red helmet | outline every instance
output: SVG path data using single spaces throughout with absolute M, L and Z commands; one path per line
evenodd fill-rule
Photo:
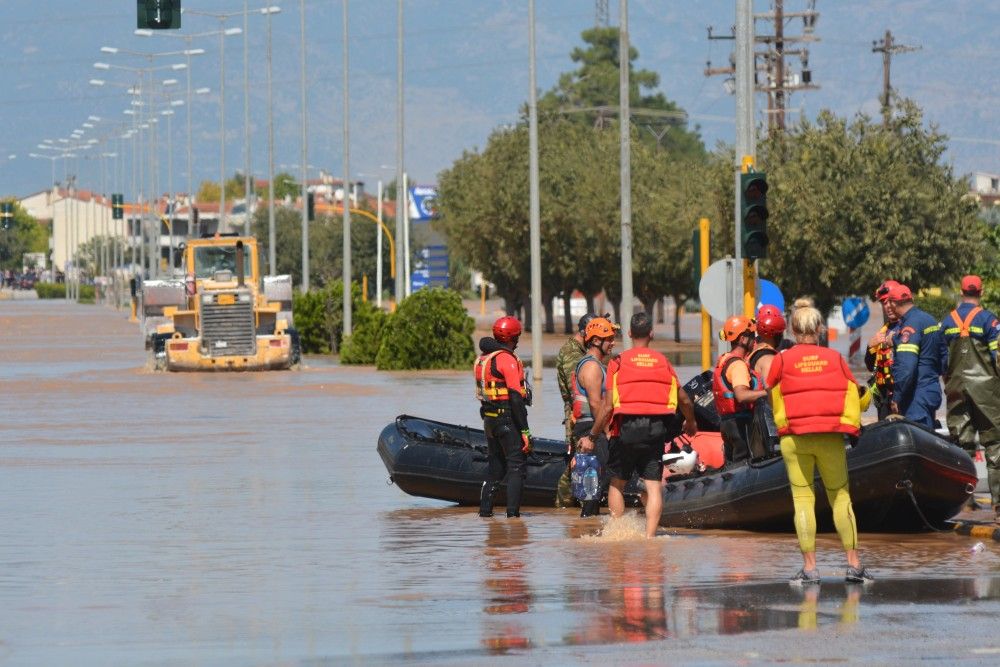
M 782 311 L 773 305 L 767 304 L 759 308 L 756 320 L 757 324 L 757 333 L 764 336 L 778 336 L 782 335 L 786 328 L 786 323 Z
M 499 343 L 510 343 L 517 339 L 522 333 L 522 327 L 520 322 L 516 317 L 510 316 L 505 316 L 498 319 L 494 324 L 492 330 L 493 336 Z

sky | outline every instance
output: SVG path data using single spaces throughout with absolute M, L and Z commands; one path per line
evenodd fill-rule
M 49 187 L 53 162 L 29 154 L 57 154 L 37 147 L 47 139 L 55 142 L 79 128 L 102 144 L 78 158 L 55 162 L 55 180 L 76 173 L 80 187 L 101 190 L 101 153 L 129 154 L 124 164 L 111 157 L 104 159 L 104 191 L 128 189 L 115 181 L 131 171 L 131 143 L 117 139 L 130 99 L 126 91 L 137 73 L 120 67 L 168 66 L 185 60 L 175 56 L 140 57 L 123 52 L 173 52 L 187 46 L 177 35 L 218 31 L 219 19 L 184 13 L 182 30 L 148 37 L 135 36 L 136 4 L 133 0 L 1 0 L 0 5 L 0 91 L 0 196 L 23 196 Z M 847 117 L 863 112 L 877 118 L 882 80 L 882 56 L 872 52 L 872 43 L 891 29 L 897 42 L 921 48 L 892 58 L 892 87 L 924 108 L 926 119 L 950 137 L 946 157 L 958 174 L 1000 171 L 1000 101 L 992 64 L 1000 53 L 994 37 L 1000 24 L 1000 3 L 963 0 L 817 0 L 816 42 L 809 45 L 813 81 L 820 89 L 791 95 L 789 122 L 814 118 L 822 108 Z M 483 147 L 494 127 L 515 122 L 528 94 L 528 0 L 404 0 L 405 164 L 413 182 L 430 184 L 465 151 Z M 724 90 L 722 77 L 704 77 L 705 62 L 726 66 L 733 42 L 707 40 L 707 26 L 724 35 L 733 24 L 736 0 L 629 0 L 630 39 L 640 55 L 636 65 L 659 73 L 661 91 L 687 111 L 708 147 L 735 141 L 735 99 Z M 350 177 L 371 184 L 394 179 L 396 155 L 396 0 L 349 0 Z M 305 0 L 310 178 L 321 169 L 340 177 L 343 165 L 342 0 Z M 301 153 L 300 63 L 300 0 L 271 0 L 283 11 L 272 16 L 272 85 L 275 171 L 297 171 Z M 192 182 L 219 178 L 221 125 L 219 36 L 191 37 L 191 46 L 206 52 L 191 59 L 192 88 L 210 88 L 191 104 Z M 537 82 L 541 92 L 554 86 L 560 73 L 575 69 L 568 55 L 595 20 L 594 0 L 536 0 Z M 249 84 L 252 172 L 259 178 L 267 175 L 267 116 L 266 17 L 256 12 L 248 18 Z M 225 163 L 227 176 L 244 167 L 244 86 L 243 35 L 225 37 Z M 170 162 L 163 122 L 158 132 L 159 189 L 166 193 L 171 170 L 175 192 L 188 189 L 186 106 L 178 106 L 170 120 Z M 243 0 L 183 0 L 184 12 L 233 13 L 243 11 Z M 162 89 L 183 100 L 187 73 L 157 70 L 154 79 L 177 78 L 180 84 Z M 785 0 L 785 11 L 803 10 L 807 0 Z M 757 121 L 763 123 L 766 98 L 756 95 Z M 619 0 L 609 0 L 612 25 L 617 25 Z M 801 34 L 801 23 L 790 19 L 785 33 Z M 755 0 L 755 13 L 769 11 L 769 0 Z M 243 16 L 233 16 L 224 27 L 243 27 Z M 81 128 L 91 115 L 101 118 L 92 128 Z M 88 83 L 94 77 L 108 82 L 101 88 Z M 96 70 L 95 62 L 107 62 L 113 69 Z M 757 32 L 771 31 L 768 22 L 759 22 Z M 101 53 L 101 47 L 118 47 L 117 54 Z

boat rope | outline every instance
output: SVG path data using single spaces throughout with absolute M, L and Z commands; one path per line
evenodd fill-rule
M 950 528 L 941 529 L 934 526 L 929 522 L 921 510 L 913 492 L 913 482 L 907 478 L 896 483 L 896 489 L 906 491 L 914 507 L 917 514 L 927 528 L 935 532 L 952 532 Z

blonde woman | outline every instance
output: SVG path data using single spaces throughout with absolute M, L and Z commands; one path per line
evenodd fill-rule
M 863 566 L 857 549 L 858 535 L 849 492 L 844 435 L 855 436 L 860 432 L 861 401 L 857 384 L 840 353 L 819 345 L 819 335 L 823 328 L 823 318 L 816 308 L 797 303 L 791 314 L 791 329 L 797 344 L 774 357 L 766 382 L 780 439 L 780 447 L 790 480 L 795 512 L 794 522 L 803 559 L 803 567 L 789 582 L 795 585 L 820 583 L 815 551 L 816 522 L 815 517 L 814 470 L 818 469 L 833 513 L 834 523 L 845 551 L 848 565 L 845 578 L 848 583 L 864 583 L 875 579 Z

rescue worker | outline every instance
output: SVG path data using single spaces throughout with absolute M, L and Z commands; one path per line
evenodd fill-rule
M 506 316 L 498 319 L 492 327 L 493 337 L 483 337 L 479 343 L 481 353 L 474 365 L 477 398 L 481 401 L 480 413 L 483 420 L 488 449 L 488 473 L 481 490 L 480 517 L 493 516 L 494 497 L 502 481 L 506 480 L 507 517 L 518 517 L 528 455 L 532 447 L 526 407 L 529 402 L 523 366 L 514 352 L 523 328 L 516 317 Z
M 774 357 L 782 347 L 783 335 L 786 328 L 786 322 L 782 311 L 774 305 L 763 305 L 758 311 L 756 320 L 757 340 L 753 350 L 748 359 L 749 366 L 762 380 L 766 378 Z M 752 459 L 764 458 L 778 453 L 779 441 L 770 406 L 767 401 L 757 401 L 754 408 L 754 414 L 749 442 Z
M 914 305 L 911 290 L 906 286 L 900 284 L 890 288 L 887 297 L 891 307 L 899 317 L 894 341 L 892 368 L 894 390 L 891 411 L 902 415 L 907 419 L 931 428 L 935 426 L 935 414 L 942 401 L 940 382 L 946 354 L 940 325 L 934 318 Z
M 793 585 L 818 584 L 821 580 L 816 568 L 815 539 L 816 531 L 814 481 L 814 470 L 818 469 L 833 513 L 834 524 L 846 554 L 848 565 L 844 579 L 850 583 L 863 583 L 875 579 L 862 565 L 857 549 L 858 534 L 849 492 L 844 436 L 857 436 L 860 432 L 861 392 L 843 357 L 837 351 L 818 345 L 823 316 L 814 308 L 799 308 L 792 313 L 791 323 L 796 345 L 775 357 L 766 380 L 775 420 L 780 436 L 780 447 L 791 485 L 795 515 L 794 523 L 803 559 L 803 568 L 789 580 Z
M 890 292 L 899 287 L 899 283 L 892 280 L 885 280 L 875 292 L 875 298 L 879 301 L 883 314 L 884 323 L 877 333 L 869 340 L 865 360 L 866 367 L 873 373 L 869 385 L 876 406 L 878 419 L 882 420 L 890 414 L 894 393 L 894 386 L 892 372 L 894 337 L 897 332 L 899 318 L 893 305 L 889 299 Z
M 675 415 L 679 407 L 684 418 L 683 431 L 693 437 L 697 431 L 693 403 L 683 389 L 671 364 L 662 354 L 649 348 L 652 337 L 653 322 L 647 313 L 641 312 L 631 317 L 629 333 L 633 346 L 608 363 L 605 400 L 611 410 L 611 425 L 612 447 L 617 449 L 616 465 L 610 467 L 610 487 L 608 493 L 608 505 L 612 516 L 620 518 L 625 512 L 624 487 L 636 471 L 643 480 L 647 495 L 645 511 L 647 539 L 655 537 L 662 510 L 662 495 L 663 457 L 665 443 L 676 436 Z
M 713 391 L 716 409 L 720 419 L 720 430 L 723 440 L 725 464 L 746 460 L 749 455 L 749 429 L 752 421 L 754 402 L 766 395 L 766 391 L 761 388 L 762 382 L 749 366 L 746 359 L 754 344 L 756 328 L 753 320 L 742 316 L 733 316 L 726 320 L 719 334 L 721 339 L 731 343 L 731 351 L 719 356 L 713 371 Z
M 584 336 L 586 325 L 597 315 L 588 313 L 580 318 L 576 333 L 567 339 L 559 351 L 555 361 L 557 373 L 557 383 L 564 405 L 564 415 L 565 435 L 567 446 L 567 466 L 557 484 L 555 503 L 556 508 L 572 507 L 575 501 L 572 494 L 571 481 L 571 472 L 575 447 L 575 439 L 573 435 L 573 396 L 572 379 L 577 363 L 585 355 Z
M 615 328 L 611 321 L 603 317 L 595 317 L 586 326 L 584 336 L 586 353 L 579 361 L 574 372 L 572 383 L 574 394 L 573 410 L 574 434 L 578 451 L 596 455 L 601 465 L 602 473 L 602 487 L 607 478 L 610 452 L 606 429 L 610 416 L 610 411 L 604 400 L 606 370 L 605 365 L 611 355 L 615 342 Z M 591 500 L 583 501 L 581 515 L 585 517 L 599 515 L 600 497 Z
M 960 303 L 941 324 L 947 349 L 947 362 L 944 378 L 947 403 L 947 426 L 952 437 L 974 457 L 976 448 L 976 435 L 984 448 L 992 503 L 996 523 L 1000 524 L 1000 380 L 996 363 L 1000 324 L 995 314 L 981 307 L 982 281 L 978 276 L 968 275 L 961 280 L 962 297 Z

